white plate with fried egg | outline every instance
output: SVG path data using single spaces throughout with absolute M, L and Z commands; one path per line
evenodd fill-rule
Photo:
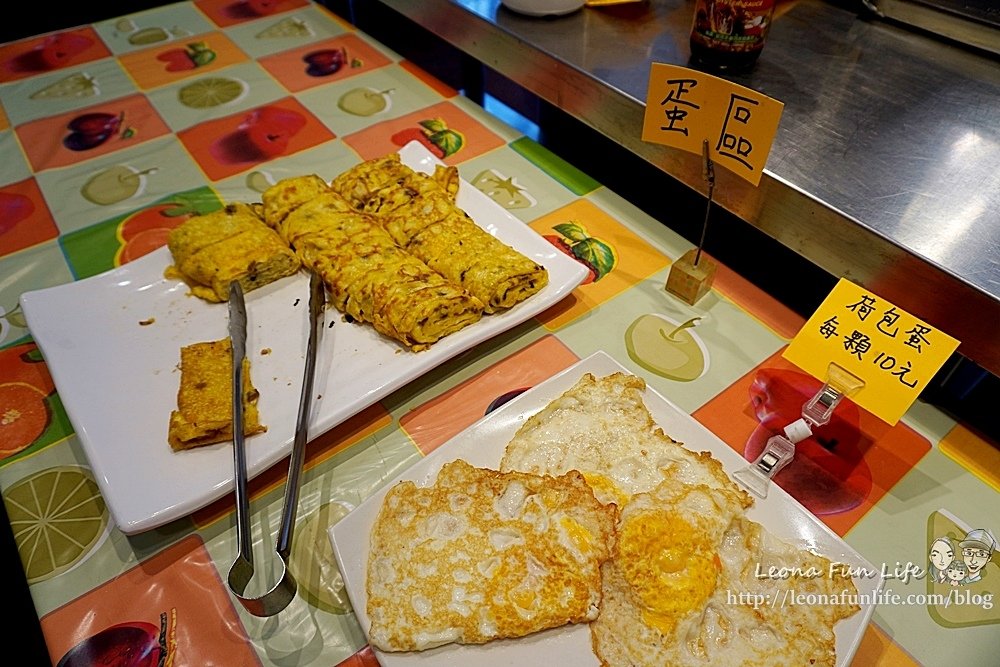
M 499 469 L 508 444 L 529 418 L 540 412 L 589 373 L 599 378 L 617 373 L 632 373 L 607 354 L 598 351 L 491 412 L 396 478 L 328 530 L 346 589 L 362 629 L 368 631 L 366 580 L 369 555 L 369 537 L 387 491 L 400 481 L 409 480 L 420 486 L 431 486 L 443 464 L 460 458 L 477 467 Z M 836 565 L 840 572 L 851 570 L 860 610 L 834 625 L 836 665 L 849 665 L 874 610 L 874 599 L 882 584 L 881 572 L 782 489 L 773 484 L 766 499 L 757 498 L 744 515 L 784 543 L 821 555 Z M 600 665 L 593 649 L 590 629 L 586 623 L 555 628 L 517 639 L 503 639 L 477 645 L 448 644 L 422 651 L 398 653 L 375 650 L 376 657 L 384 667 L 419 665 L 460 664 L 481 667 L 535 664 Z M 647 385 L 641 398 L 657 426 L 692 452 L 710 452 L 730 477 L 748 462 L 703 426 Z M 808 619 L 807 606 L 794 605 L 786 598 L 775 598 L 784 619 L 801 613 L 804 622 Z M 624 632 L 622 644 L 636 643 L 641 633 Z M 755 577 L 754 590 L 767 590 L 767 579 Z M 781 647 L 776 649 L 772 658 L 780 663 Z

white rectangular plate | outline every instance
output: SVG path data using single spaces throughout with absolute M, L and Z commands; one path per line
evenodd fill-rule
M 508 402 L 444 444 L 371 496 L 328 531 L 354 612 L 366 633 L 370 626 L 365 585 L 370 533 L 387 491 L 401 480 L 409 480 L 420 486 L 431 486 L 443 464 L 460 458 L 478 467 L 497 469 L 509 442 L 523 422 L 571 387 L 588 371 L 599 378 L 617 372 L 631 373 L 605 352 L 597 352 Z M 494 641 L 483 645 L 448 645 L 422 652 L 398 653 L 374 652 L 384 667 L 449 664 L 488 667 L 549 664 L 553 665 L 596 666 L 600 664 L 592 652 L 589 629 L 586 625 L 572 625 L 541 632 L 523 639 Z M 766 499 L 758 499 L 747 515 L 777 536 L 820 553 L 834 561 L 875 572 L 873 566 L 781 488 L 773 485 Z M 648 386 L 643 400 L 662 430 L 694 451 L 708 451 L 721 462 L 730 475 L 748 464 L 743 458 L 702 425 Z M 882 586 L 882 576 L 854 579 L 860 595 L 869 601 L 859 612 L 835 627 L 837 665 L 849 665 L 874 609 L 874 592 Z
M 228 305 L 211 304 L 190 295 L 185 284 L 162 276 L 172 257 L 165 247 L 119 268 L 84 280 L 22 294 L 21 302 L 31 333 L 41 349 L 69 417 L 76 430 L 115 523 L 126 534 L 140 533 L 192 513 L 234 489 L 232 445 L 227 442 L 174 453 L 167 442 L 169 415 L 176 407 L 181 347 L 197 342 L 224 339 L 228 334 Z M 540 292 L 506 312 L 489 316 L 415 354 L 364 325 L 345 323 L 338 312 L 328 308 L 318 356 L 310 437 L 319 435 L 445 361 L 533 317 L 567 296 L 583 279 L 588 271 L 471 185 L 462 180 L 457 202 L 480 226 L 548 269 L 550 283 Z M 247 439 L 247 472 L 252 478 L 289 454 L 293 440 L 308 331 L 308 277 L 303 272 L 246 294 L 248 325 L 247 348 L 253 382 L 260 392 L 259 411 L 267 432 Z M 429 174 L 439 161 L 415 141 L 399 151 L 404 164 Z

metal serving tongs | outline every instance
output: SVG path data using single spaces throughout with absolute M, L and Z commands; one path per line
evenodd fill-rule
M 280 578 L 271 589 L 257 598 L 243 595 L 254 573 L 251 532 L 249 526 L 249 501 L 247 491 L 247 476 L 243 424 L 243 361 L 246 351 L 246 310 L 241 286 L 235 281 L 230 285 L 229 304 L 229 330 L 232 343 L 233 365 L 233 430 L 236 504 L 237 508 L 237 532 L 239 552 L 228 574 L 228 583 L 231 591 L 251 614 L 261 617 L 273 616 L 283 610 L 295 598 L 297 583 L 288 569 L 288 564 L 297 509 L 301 473 L 304 459 L 319 334 L 322 328 L 325 297 L 323 281 L 313 272 L 310 279 L 310 294 L 309 307 L 310 327 L 306 353 L 305 367 L 293 446 L 290 461 L 281 520 L 275 550 L 282 563 Z

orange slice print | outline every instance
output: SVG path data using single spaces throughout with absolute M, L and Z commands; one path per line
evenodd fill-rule
M 37 388 L 26 383 L 14 382 L 0 384 L 0 458 L 6 458 L 27 448 L 43 433 L 50 420 L 50 414 L 44 399 L 45 395 Z

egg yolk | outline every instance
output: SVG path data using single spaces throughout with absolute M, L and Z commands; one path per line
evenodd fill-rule
M 642 616 L 646 624 L 665 634 L 672 632 L 678 620 L 688 612 L 702 606 L 715 589 L 721 565 L 706 535 L 677 514 L 660 511 L 644 511 L 626 520 L 619 533 L 618 560 L 625 579 L 642 605 Z
M 559 521 L 571 544 L 578 554 L 584 555 L 591 552 L 594 539 L 594 535 L 580 523 L 569 517 L 563 516 Z
M 611 479 L 604 475 L 596 473 L 583 473 L 584 479 L 594 492 L 596 497 L 603 503 L 613 502 L 619 507 L 623 507 L 629 499 L 629 495 L 622 491 Z

